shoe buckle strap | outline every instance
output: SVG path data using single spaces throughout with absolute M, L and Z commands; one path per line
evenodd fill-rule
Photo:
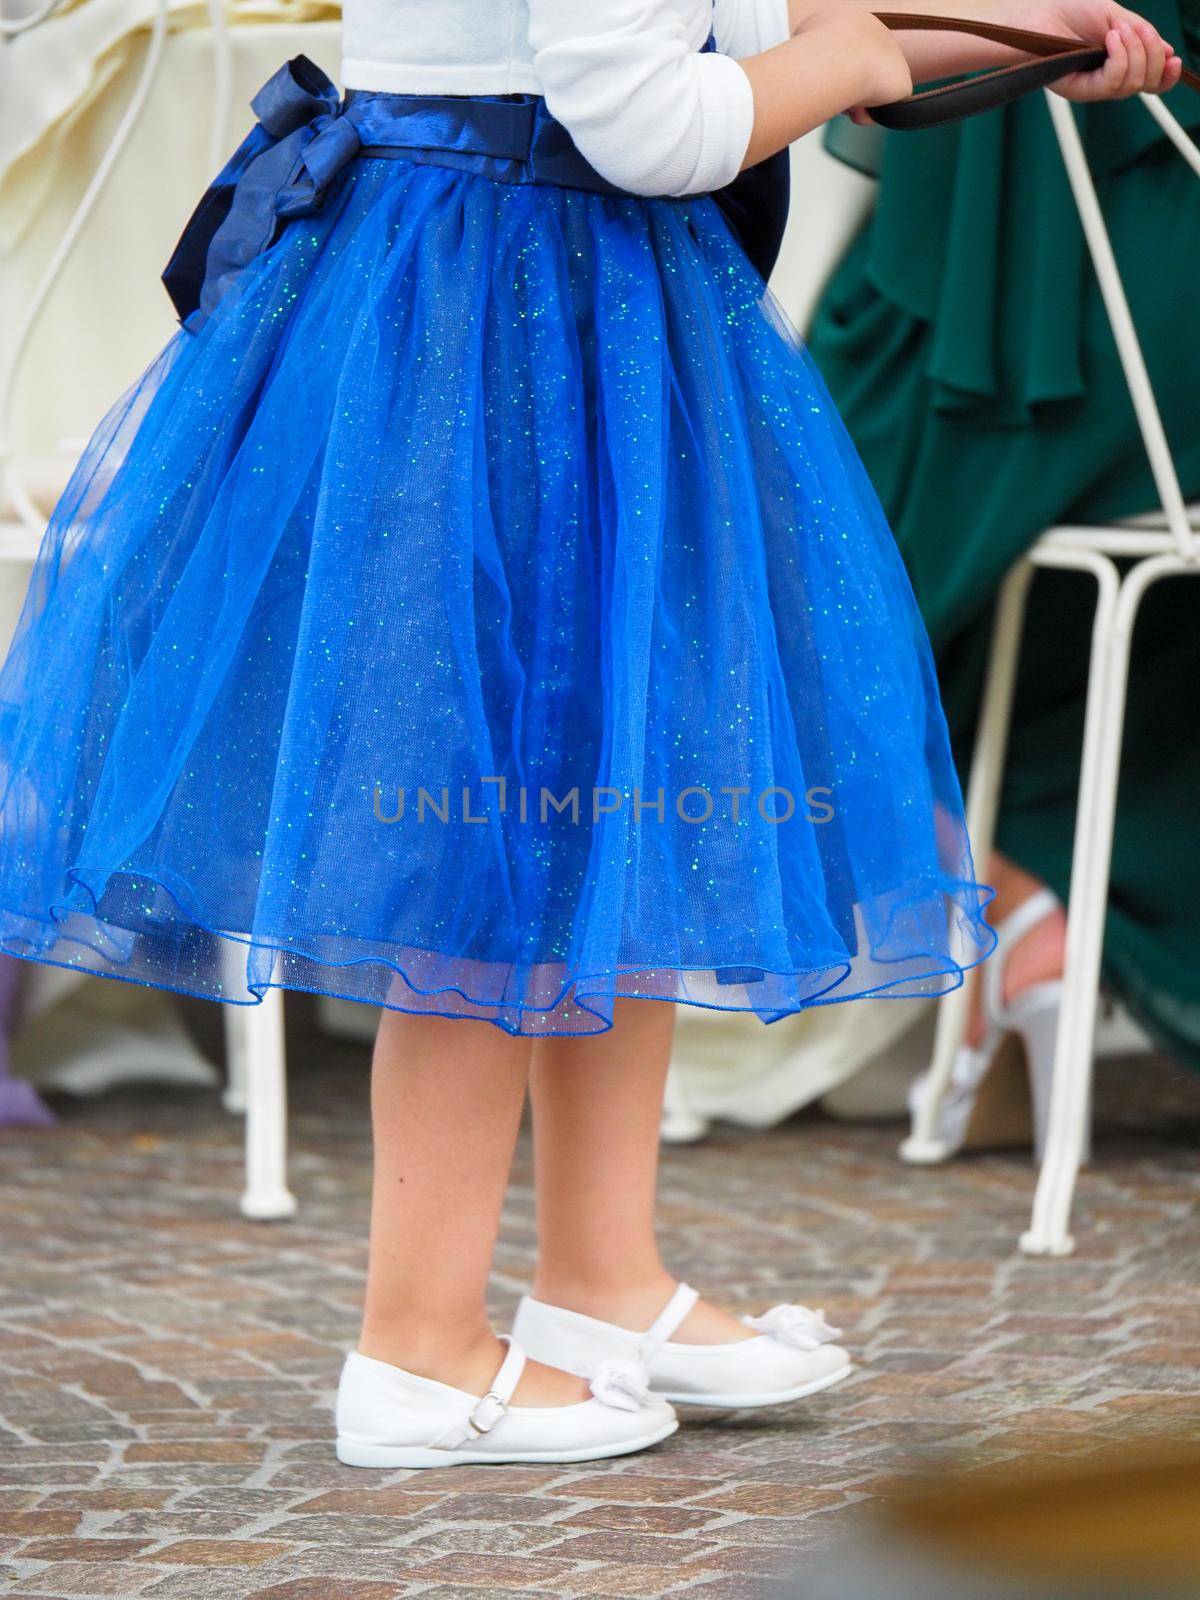
M 506 1356 L 489 1391 L 476 1401 L 467 1415 L 430 1441 L 429 1448 L 452 1450 L 489 1432 L 506 1414 L 526 1363 L 525 1353 L 510 1337 L 501 1335 L 502 1340 L 508 1347 Z
M 482 1397 L 467 1418 L 467 1423 L 471 1430 L 472 1436 L 478 1436 L 490 1431 L 508 1410 L 508 1402 L 492 1389 Z
M 638 1357 L 644 1363 L 666 1343 L 679 1328 L 699 1299 L 698 1291 L 681 1282 L 659 1315 L 641 1337 L 637 1346 Z

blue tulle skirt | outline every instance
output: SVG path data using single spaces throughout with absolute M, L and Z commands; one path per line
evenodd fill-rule
M 822 385 L 710 200 L 652 201 L 509 183 L 437 165 L 359 158 L 313 216 L 298 219 L 245 271 L 198 334 L 181 331 L 94 437 L 53 517 L 0 686 L 0 948 L 21 956 L 236 1002 L 281 985 L 547 1035 L 602 1031 L 618 995 L 677 1000 L 775 1017 L 854 996 L 939 994 L 990 948 L 924 630 L 876 499 Z

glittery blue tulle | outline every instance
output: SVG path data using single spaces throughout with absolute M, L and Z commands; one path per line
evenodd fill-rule
M 245 273 L 198 336 L 181 332 L 97 432 L 55 513 L 0 687 L 0 947 L 19 955 L 226 1000 L 249 1001 L 276 984 L 543 1034 L 597 1032 L 610 1023 L 615 995 L 667 998 L 776 1016 L 856 995 L 935 995 L 990 949 L 923 627 L 878 505 L 816 373 L 778 320 L 711 202 L 643 201 L 514 184 L 400 160 L 358 160 L 317 216 L 297 221 Z

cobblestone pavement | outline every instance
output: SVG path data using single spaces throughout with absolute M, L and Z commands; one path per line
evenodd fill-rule
M 672 1265 L 727 1303 L 759 1308 L 785 1297 L 825 1306 L 863 1362 L 857 1378 L 827 1396 L 771 1414 L 701 1414 L 657 1451 L 610 1465 L 562 1469 L 460 1468 L 424 1473 L 347 1471 L 331 1458 L 329 1409 L 341 1353 L 354 1338 L 368 1200 L 365 1051 L 321 1046 L 322 1064 L 296 1072 L 293 1176 L 302 1210 L 292 1225 L 254 1225 L 238 1219 L 239 1128 L 211 1095 L 118 1097 L 66 1110 L 59 1128 L 0 1141 L 0 1597 L 150 1596 L 157 1600 L 388 1600 L 398 1596 L 679 1596 L 723 1600 L 794 1592 L 782 1575 L 842 1532 L 900 1476 L 952 1464 L 970 1469 L 1039 1449 L 1067 1455 L 1120 1439 L 1193 1430 L 1200 1419 L 1199 1079 L 1145 1061 L 1106 1071 L 1098 1106 L 1097 1164 L 1083 1182 L 1074 1258 L 1030 1263 L 1013 1254 L 1033 1185 L 1026 1159 L 992 1155 L 915 1173 L 897 1163 L 895 1129 L 845 1127 L 807 1117 L 766 1135 L 731 1133 L 665 1158 L 662 1211 Z M 494 1306 L 501 1317 L 529 1278 L 533 1240 L 532 1202 L 524 1154 L 505 1219 Z

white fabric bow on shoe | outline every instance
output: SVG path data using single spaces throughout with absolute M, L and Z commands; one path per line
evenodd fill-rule
M 604 1403 L 628 1411 L 635 1411 L 653 1402 L 647 1369 L 635 1358 L 618 1354 L 602 1358 L 589 1381 L 593 1396 Z
M 814 1311 L 802 1305 L 785 1303 L 775 1306 L 758 1317 L 744 1316 L 742 1320 L 746 1326 L 774 1338 L 799 1351 L 810 1352 L 840 1337 L 842 1331 L 825 1322 L 823 1310 Z

